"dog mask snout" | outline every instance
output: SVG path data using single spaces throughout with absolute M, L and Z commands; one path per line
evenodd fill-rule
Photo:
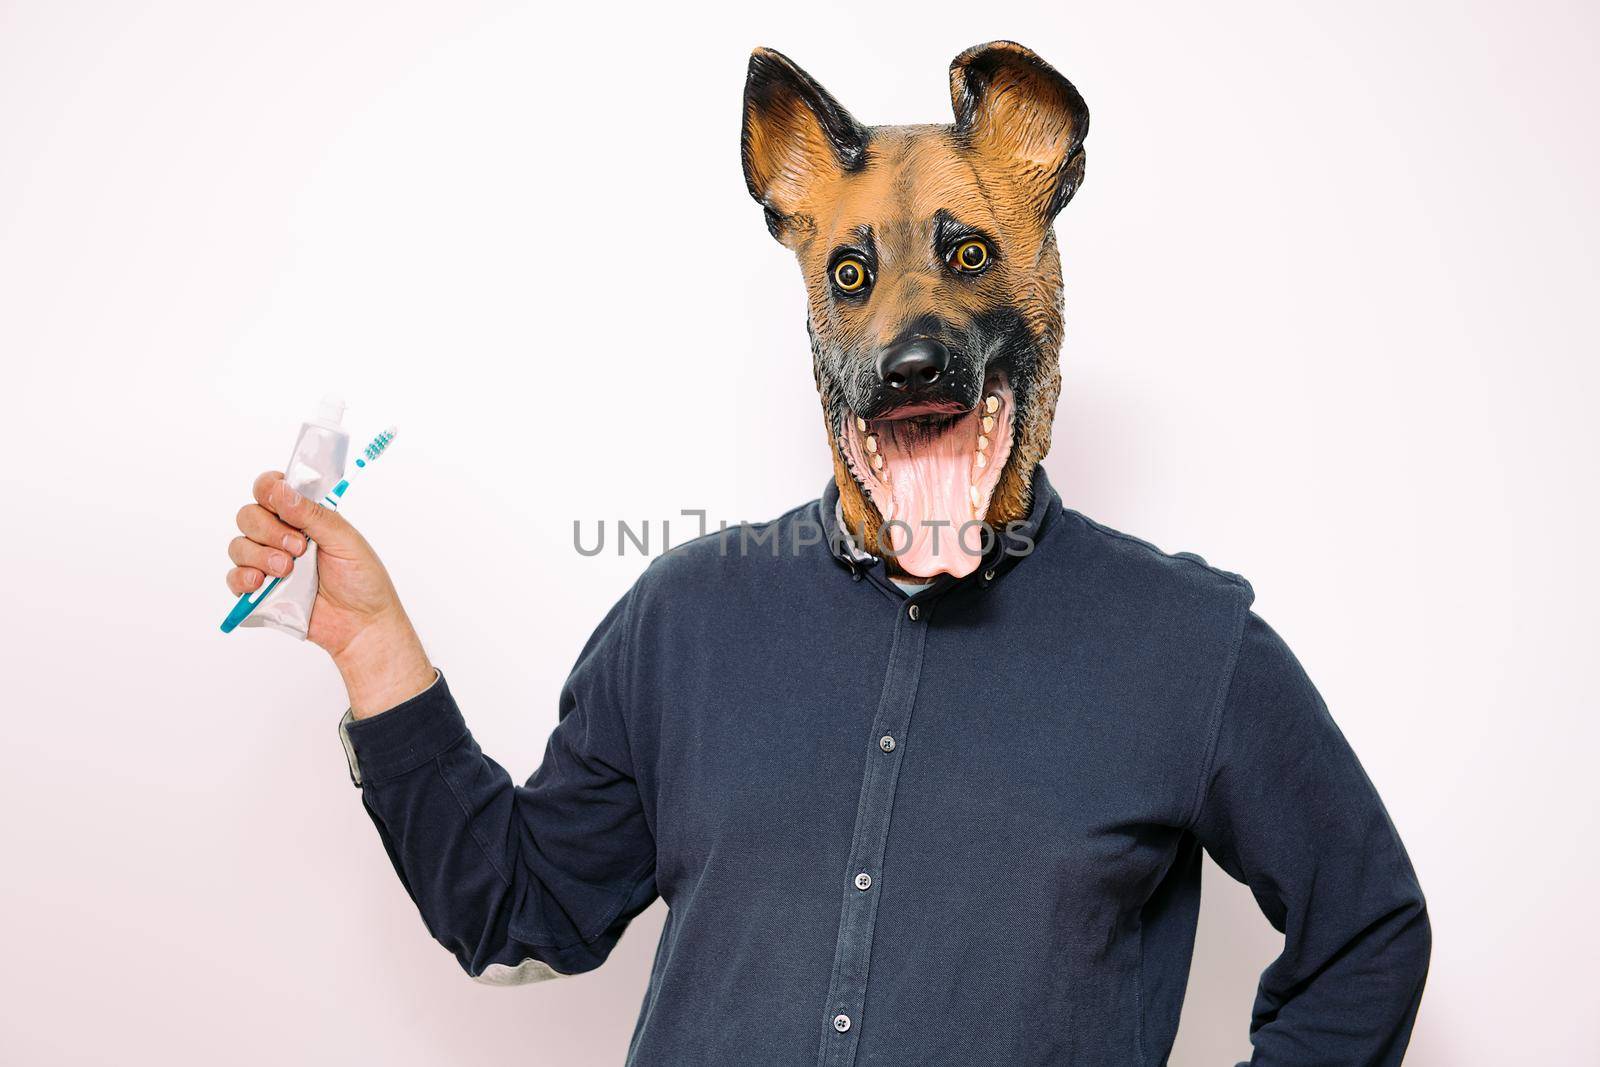
M 950 367 L 950 351 L 943 343 L 931 337 L 917 336 L 893 345 L 883 352 L 877 363 L 878 376 L 883 383 L 898 393 L 909 396 L 936 384 Z

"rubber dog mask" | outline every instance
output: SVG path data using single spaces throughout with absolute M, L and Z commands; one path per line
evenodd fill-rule
M 808 293 L 808 329 L 844 521 L 869 551 L 886 556 L 898 572 L 923 577 L 969 574 L 979 563 L 980 523 L 996 529 L 1027 514 L 1034 468 L 1047 452 L 1060 384 L 1062 280 L 1053 220 L 1083 182 L 1088 109 L 1075 87 L 1037 55 L 1014 42 L 994 42 L 964 51 L 950 66 L 954 124 L 864 127 L 810 76 L 782 54 L 762 48 L 752 53 L 746 85 L 741 148 L 747 188 L 764 208 L 768 229 L 798 257 Z

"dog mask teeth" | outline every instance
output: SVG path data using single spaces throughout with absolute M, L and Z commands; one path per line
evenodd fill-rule
M 970 546 L 974 536 L 966 524 L 985 521 L 1013 446 L 1012 393 L 1009 381 L 999 372 L 993 373 L 973 407 L 962 414 L 867 419 L 850 410 L 838 421 L 837 444 L 852 475 L 881 515 L 880 538 L 890 522 L 898 523 L 888 542 L 904 572 L 927 577 L 942 571 L 960 576 L 971 571 L 980 561 Z

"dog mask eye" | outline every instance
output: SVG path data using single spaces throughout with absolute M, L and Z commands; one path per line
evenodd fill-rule
M 841 292 L 854 294 L 861 291 L 867 285 L 869 278 L 865 264 L 859 259 L 852 257 L 846 257 L 835 264 L 832 270 L 832 279 L 834 284 Z
M 951 253 L 948 261 L 952 268 L 962 273 L 976 273 L 984 269 L 990 258 L 989 249 L 985 242 L 975 239 L 970 239 L 960 243 Z

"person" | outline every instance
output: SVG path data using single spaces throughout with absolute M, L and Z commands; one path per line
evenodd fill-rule
M 1376 792 L 1294 655 L 1252 608 L 1250 584 L 1189 554 L 1170 555 L 1067 509 L 1040 466 L 1053 413 L 1060 275 L 1049 220 L 1081 181 L 1086 111 L 1072 86 L 1022 46 L 1000 42 L 964 52 L 953 69 L 956 126 L 865 129 L 784 56 L 758 50 L 746 90 L 744 165 L 771 229 L 801 257 L 835 475 L 819 497 L 770 522 L 704 537 L 659 556 L 599 624 L 566 681 L 542 765 L 520 786 L 480 749 L 372 547 L 343 516 L 296 494 L 276 471 L 257 477 L 230 550 L 229 588 L 238 595 L 290 570 L 311 537 L 318 545 L 318 590 L 308 638 L 332 655 L 350 699 L 340 730 L 366 810 L 428 929 L 478 981 L 513 984 L 584 972 L 602 964 L 631 920 L 659 896 L 669 908 L 627 1058 L 633 1065 L 1114 1065 L 1164 1063 L 1174 1041 L 1195 938 L 1203 852 L 1249 886 L 1285 948 L 1262 975 L 1251 1024 L 1255 1064 L 1397 1064 L 1403 1056 L 1426 978 L 1431 933 L 1419 882 Z M 951 523 L 963 514 L 994 521 L 968 540 Z

